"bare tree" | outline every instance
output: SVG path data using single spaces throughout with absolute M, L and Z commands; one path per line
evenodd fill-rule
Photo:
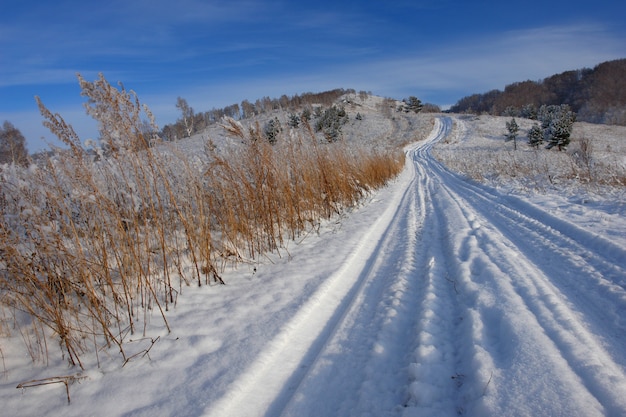
M 191 136 L 194 132 L 194 113 L 193 108 L 189 106 L 187 102 L 184 98 L 178 97 L 176 107 L 181 111 L 182 115 L 182 119 L 188 136 Z
M 254 104 L 251 103 L 247 100 L 243 100 L 241 104 L 241 108 L 243 115 L 242 117 L 246 119 L 254 116 L 256 110 Z
M 0 163 L 16 164 L 24 166 L 28 165 L 29 161 L 28 153 L 25 144 L 25 139 L 21 132 L 8 121 L 5 121 L 0 129 Z

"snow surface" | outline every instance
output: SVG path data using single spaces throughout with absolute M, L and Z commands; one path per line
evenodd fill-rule
M 469 142 L 472 129 L 463 119 L 441 116 L 428 139 L 406 146 L 407 164 L 402 174 L 389 186 L 371 195 L 366 203 L 329 222 L 256 265 L 243 265 L 222 275 L 228 285 L 185 289 L 168 318 L 172 333 L 162 331 L 128 344 L 139 354 L 124 366 L 102 352 L 99 367 L 81 374 L 84 378 L 68 386 L 72 403 L 68 405 L 63 383 L 16 390 L 18 382 L 78 373 L 52 354 L 47 368 L 32 362 L 20 343 L 1 344 L 0 387 L 1 416 L 393 416 L 626 416 L 626 223 L 622 203 L 580 204 L 548 193 L 522 194 L 477 183 L 448 170 L 432 156 L 432 146 L 461 132 Z M 608 213 L 598 220 L 598 212 Z

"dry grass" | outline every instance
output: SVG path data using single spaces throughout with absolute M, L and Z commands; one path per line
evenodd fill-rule
M 277 250 L 282 246 L 284 237 L 294 238 L 321 217 L 327 218 L 356 203 L 367 191 L 382 186 L 402 169 L 404 161 L 403 155 L 368 153 L 362 150 L 354 150 L 341 143 L 320 145 L 311 130 L 308 137 L 281 135 L 276 145 L 271 145 L 260 137 L 256 129 L 248 132 L 236 121 L 227 118 L 225 128 L 243 142 L 243 146 L 234 146 L 222 154 L 210 152 L 211 165 L 207 173 L 214 198 L 216 222 L 225 242 L 231 248 L 245 248 L 248 256 L 252 258 L 268 250 Z
M 70 363 L 84 368 L 81 357 L 114 347 L 126 363 L 132 356 L 125 352 L 125 342 L 134 334 L 146 332 L 147 317 L 156 312 L 169 330 L 166 315 L 184 286 L 223 283 L 219 275 L 227 260 L 236 262 L 282 248 L 285 239 L 294 239 L 323 216 L 327 218 L 356 203 L 366 192 L 384 184 L 403 169 L 403 153 L 376 153 L 352 149 L 341 143 L 320 145 L 314 136 L 282 135 L 274 147 L 261 137 L 259 127 L 247 130 L 233 119 L 226 119 L 224 128 L 242 142 L 227 149 L 217 149 L 207 142 L 206 155 L 195 159 L 159 142 L 149 109 L 141 106 L 134 92 L 111 87 L 102 76 L 92 84 L 78 76 L 84 95 L 89 99 L 88 111 L 99 123 L 104 146 L 98 159 L 86 151 L 72 127 L 38 101 L 46 125 L 68 148 L 59 152 L 43 166 L 26 169 L 10 166 L 0 172 L 0 311 L 0 331 L 18 330 L 33 360 L 48 359 L 50 334 L 54 336 Z

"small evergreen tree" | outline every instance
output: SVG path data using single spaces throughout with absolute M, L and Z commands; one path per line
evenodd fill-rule
M 416 113 L 419 113 L 422 109 L 422 102 L 418 98 L 414 96 L 410 96 L 408 99 L 402 100 L 405 104 L 404 108 L 406 113 L 412 111 Z
M 289 126 L 293 128 L 298 128 L 300 123 L 300 117 L 293 113 L 290 113 L 288 123 Z
M 514 117 L 519 115 L 519 111 L 513 106 L 509 106 L 507 107 L 506 107 L 503 113 L 503 116 L 507 116 Z
M 518 149 L 517 148 L 516 142 L 517 134 L 519 130 L 519 127 L 514 117 L 510 121 L 506 123 L 507 132 L 505 135 L 505 141 L 513 141 L 514 145 L 514 150 Z
M 277 117 L 273 118 L 275 119 L 270 119 L 266 124 L 264 128 L 264 132 L 265 136 L 269 143 L 273 145 L 277 142 L 278 136 L 282 130 L 282 127 Z
M 543 131 L 539 125 L 535 123 L 531 128 L 528 133 L 528 141 L 529 145 L 534 147 L 537 148 L 542 144 L 544 139 L 544 135 Z
M 537 115 L 538 120 L 541 122 L 541 127 L 544 132 L 549 128 L 550 124 L 555 117 L 556 119 L 556 114 L 558 110 L 557 109 L 561 106 L 552 105 L 548 106 L 543 104 L 539 109 Z
M 524 118 L 533 120 L 537 120 L 537 114 L 538 112 L 536 107 L 532 104 L 527 104 L 522 107 L 522 108 L 520 112 L 520 116 Z
M 568 110 L 564 110 L 558 114 L 560 116 L 553 121 L 550 127 L 550 135 L 551 139 L 548 144 L 548 149 L 556 146 L 559 151 L 564 150 L 570 142 L 570 138 L 574 121 L 575 123 L 575 114 Z
M 316 121 L 315 128 L 316 131 L 323 131 L 324 135 L 329 142 L 334 142 L 338 140 L 341 135 L 341 126 L 348 121 L 348 116 L 344 107 L 338 107 L 333 105 L 333 106 L 325 110 L 318 120 Z
M 560 151 L 565 149 L 570 142 L 570 137 L 576 117 L 575 113 L 571 111 L 568 105 L 553 105 L 549 106 L 541 106 L 538 116 L 542 123 L 542 127 L 544 135 L 544 140 L 548 143 L 546 147 L 548 149 L 555 147 Z
M 311 120 L 312 114 L 310 109 L 309 108 L 305 108 L 302 112 L 300 118 L 303 121 L 309 122 Z

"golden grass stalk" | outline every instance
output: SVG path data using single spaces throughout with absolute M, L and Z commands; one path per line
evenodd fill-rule
M 99 123 L 102 139 L 97 158 L 86 150 L 71 126 L 37 100 L 46 125 L 69 149 L 59 150 L 46 164 L 26 169 L 14 167 L 0 172 L 0 308 L 14 312 L 15 322 L 34 360 L 49 355 L 47 339 L 53 335 L 70 363 L 84 368 L 83 355 L 114 347 L 126 362 L 125 343 L 136 331 L 146 333 L 148 316 L 156 312 L 169 330 L 166 314 L 183 287 L 194 281 L 199 285 L 224 282 L 219 275 L 227 259 L 239 263 L 246 255 L 254 260 L 267 251 L 280 251 L 286 239 L 294 239 L 322 217 L 329 218 L 357 202 L 368 191 L 381 186 L 403 168 L 403 156 L 351 148 L 344 143 L 320 143 L 310 128 L 308 137 L 282 134 L 273 146 L 264 138 L 258 125 L 250 129 L 231 119 L 224 119 L 224 129 L 239 140 L 226 150 L 208 147 L 206 156 L 184 154 L 158 141 L 153 117 L 132 92 L 111 87 L 101 74 L 93 84 L 78 76 L 83 93 L 88 99 L 87 110 Z

